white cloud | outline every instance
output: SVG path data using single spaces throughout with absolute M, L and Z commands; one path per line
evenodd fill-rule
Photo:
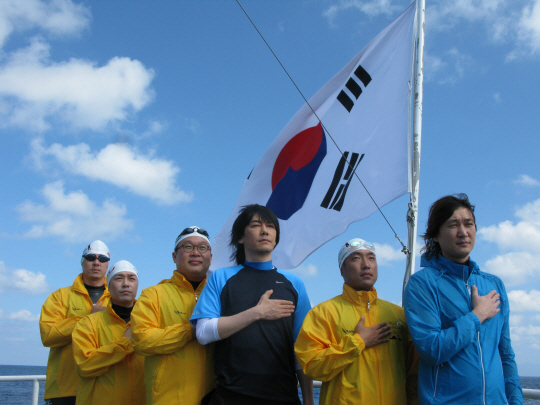
M 16 208 L 22 220 L 36 224 L 22 236 L 29 238 L 38 238 L 50 236 L 60 237 L 69 242 L 84 242 L 95 239 L 103 239 L 112 240 L 122 235 L 128 230 L 133 229 L 133 221 L 125 218 L 126 214 L 125 206 L 109 199 L 105 200 L 101 207 L 91 200 L 82 191 L 78 191 L 65 194 L 63 183 L 59 181 L 45 185 L 42 192 L 47 205 L 36 204 L 30 201 L 25 201 Z
M 378 266 L 382 265 L 387 264 L 394 261 L 401 261 L 406 259 L 406 255 L 399 249 L 394 248 L 388 244 L 384 244 L 374 243 L 377 261 Z
M 522 220 L 516 224 L 510 221 L 505 221 L 498 224 L 480 228 L 477 233 L 485 240 L 496 243 L 502 251 L 513 251 L 527 251 L 535 255 L 540 254 L 540 199 L 539 199 L 516 210 L 515 215 Z
M 515 185 L 516 184 L 521 185 L 528 187 L 533 187 L 540 186 L 540 182 L 536 179 L 529 176 L 525 174 L 521 174 L 518 179 L 514 180 Z
M 48 292 L 49 287 L 46 281 L 46 276 L 40 272 L 34 272 L 24 269 L 8 270 L 3 261 L 0 261 L 0 292 L 5 293 L 5 292 L 18 293 L 26 295 L 39 295 Z
M 527 252 L 512 252 L 500 255 L 492 259 L 488 260 L 483 268 L 484 271 L 494 274 L 500 277 L 508 287 L 521 284 L 538 279 L 540 276 L 540 255 L 533 255 Z
M 327 18 L 331 26 L 334 25 L 334 20 L 338 14 L 345 11 L 350 12 L 351 9 L 359 11 L 371 17 L 382 14 L 391 15 L 395 14 L 397 11 L 402 9 L 402 6 L 392 5 L 392 0 L 373 0 L 369 1 L 359 0 L 341 0 L 335 4 L 334 4 L 329 7 L 323 12 L 323 16 Z
M 0 116 L 3 126 L 16 126 L 42 132 L 51 126 L 51 121 L 66 123 L 75 128 L 87 128 L 98 130 L 113 122 L 126 119 L 130 113 L 138 111 L 147 105 L 153 98 L 153 92 L 149 87 L 154 75 L 153 70 L 145 68 L 141 62 L 125 57 L 114 57 L 105 66 L 98 66 L 90 61 L 73 58 L 67 61 L 58 63 L 49 60 L 49 45 L 36 37 L 27 48 L 20 49 L 6 56 L 0 67 Z
M 316 266 L 312 264 L 303 264 L 298 267 L 290 271 L 293 273 L 303 278 L 306 277 L 314 277 L 318 275 L 318 270 Z
M 513 60 L 524 55 L 533 55 L 540 51 L 540 0 L 529 1 L 523 8 L 519 20 L 516 25 L 518 45 L 518 47 L 509 54 L 507 56 L 507 60 Z
M 36 0 L 2 0 L 0 3 L 0 48 L 3 46 L 10 34 L 16 31 L 22 31 L 34 28 L 39 28 L 53 35 L 73 35 L 88 27 L 90 18 L 90 13 L 88 8 L 81 4 L 76 4 L 69 0 L 54 0 L 47 2 Z
M 8 314 L 1 309 L 0 310 L 0 320 L 11 320 L 22 321 L 35 322 L 39 320 L 40 315 L 32 315 L 31 311 L 25 310 L 20 310 L 16 312 L 12 312 Z M 26 340 L 23 338 L 7 338 L 3 340 L 15 340 L 19 339 L 22 340 Z
M 510 221 L 505 221 L 498 224 L 480 228 L 477 233 L 483 239 L 497 244 L 502 253 L 486 262 L 485 270 L 501 277 L 507 285 L 515 285 L 535 280 L 540 278 L 540 199 L 516 209 L 515 216 L 522 220 L 515 224 Z
M 432 0 L 426 8 L 426 25 L 427 35 L 431 37 L 437 32 L 449 32 L 456 31 L 459 24 L 470 24 L 484 29 L 488 40 L 494 43 L 511 43 L 515 49 L 507 55 L 507 60 L 511 60 L 521 57 L 537 54 L 540 50 L 540 0 L 460 0 L 456 1 L 440 0 Z M 345 12 L 358 11 L 371 17 L 383 14 L 394 16 L 399 12 L 403 11 L 405 5 L 401 2 L 389 0 L 373 0 L 369 1 L 353 0 L 342 0 L 324 10 L 323 16 L 327 18 L 330 25 L 334 25 L 334 21 L 339 14 Z
M 510 302 L 510 307 L 512 312 L 540 312 L 540 291 L 536 290 L 532 290 L 528 293 L 523 290 L 513 290 L 508 293 L 508 297 Z
M 162 204 L 174 204 L 180 202 L 187 202 L 192 200 L 192 194 L 184 192 L 177 187 L 175 179 L 180 170 L 173 162 L 153 157 L 152 153 L 144 155 L 125 144 L 110 144 L 98 152 L 92 152 L 87 144 L 83 143 L 70 146 L 63 146 L 56 143 L 47 148 L 43 146 L 41 139 L 37 139 L 32 142 L 31 156 L 37 168 L 43 170 L 50 163 L 45 159 L 50 157 L 63 168 L 66 172 L 109 183 L 128 190 L 138 195 L 150 198 Z

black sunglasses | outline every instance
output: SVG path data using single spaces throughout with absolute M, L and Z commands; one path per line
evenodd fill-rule
M 104 263 L 110 260 L 110 259 L 108 256 L 104 255 L 86 254 L 88 255 L 83 255 L 84 258 L 89 261 L 92 262 L 96 260 L 96 258 L 100 261 L 98 262 Z
M 209 238 L 209 235 L 207 231 L 201 228 L 195 227 L 185 228 L 180 234 L 179 237 L 193 233 L 197 232 L 198 233 L 203 235 Z

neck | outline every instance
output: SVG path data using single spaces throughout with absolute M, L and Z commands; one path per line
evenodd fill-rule
M 96 280 L 94 279 L 89 279 L 83 274 L 82 276 L 84 284 L 94 287 L 100 287 L 104 285 L 104 278 Z
M 267 262 L 272 260 L 272 252 L 263 253 L 255 252 L 249 252 L 245 252 L 246 259 L 245 261 L 254 263 Z
M 111 299 L 112 303 L 118 306 L 125 307 L 125 308 L 129 308 L 133 307 L 133 300 L 127 303 L 128 302 L 122 302 L 115 299 L 111 297 Z
M 467 258 L 461 259 L 452 259 L 445 256 L 441 253 L 442 256 L 446 259 L 457 264 L 462 265 L 467 265 L 469 261 L 470 256 L 465 257 Z

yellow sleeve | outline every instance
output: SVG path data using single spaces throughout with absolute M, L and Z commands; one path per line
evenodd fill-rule
M 325 382 L 329 381 L 339 374 L 344 368 L 360 357 L 365 345 L 363 340 L 358 334 L 346 335 L 338 341 L 332 332 L 334 328 L 330 325 L 331 319 L 326 319 L 319 314 L 316 310 L 311 310 L 306 317 L 296 341 L 295 350 L 297 359 L 304 372 L 308 377 Z
M 131 336 L 135 352 L 141 355 L 148 356 L 159 354 L 171 354 L 184 347 L 188 342 L 192 340 L 191 323 L 180 324 L 180 323 L 162 328 L 160 326 L 159 298 L 154 290 L 143 290 L 133 309 L 131 316 L 132 331 Z
M 411 334 L 408 334 L 408 345 L 407 368 L 407 378 L 406 382 L 407 386 L 407 405 L 418 405 L 418 378 L 419 356 L 412 342 Z
M 75 326 L 84 316 L 75 316 L 67 319 L 67 309 L 62 300 L 62 292 L 59 290 L 51 294 L 44 303 L 42 307 L 39 324 L 40 324 L 40 332 L 43 345 L 47 347 L 59 347 L 71 343 L 72 339 L 71 335 Z
M 101 312 L 94 317 L 88 316 L 78 323 L 73 332 L 73 350 L 76 368 L 80 377 L 97 377 L 106 373 L 109 369 L 109 367 L 122 361 L 125 357 L 133 352 L 133 348 L 130 340 L 126 337 L 122 337 L 110 344 L 99 347 L 96 328 L 93 321 L 96 317 L 101 316 Z

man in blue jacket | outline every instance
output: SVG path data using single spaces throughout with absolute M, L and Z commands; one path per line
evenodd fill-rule
M 446 196 L 436 201 L 430 208 L 426 232 L 423 236 L 426 244 L 421 260 L 422 270 L 414 274 L 408 282 L 404 296 L 405 315 L 414 344 L 420 357 L 419 376 L 419 404 L 523 404 L 523 396 L 510 338 L 509 317 L 509 304 L 504 285 L 498 277 L 481 271 L 476 263 L 469 258 L 475 243 L 476 229 L 474 209 L 465 193 L 453 196 Z

